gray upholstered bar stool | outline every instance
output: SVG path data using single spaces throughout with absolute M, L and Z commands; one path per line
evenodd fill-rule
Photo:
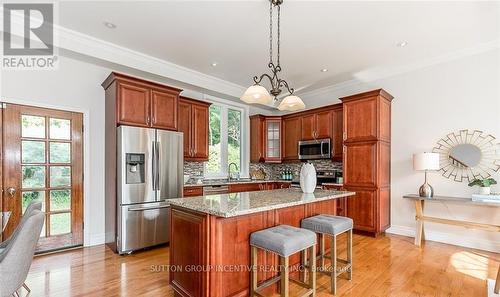
M 252 267 L 250 287 L 250 296 L 262 296 L 258 291 L 280 281 L 280 296 L 289 296 L 289 280 L 309 290 L 301 296 L 315 296 L 316 290 L 315 269 L 315 262 L 313 257 L 316 253 L 316 247 L 317 237 L 315 233 L 311 231 L 287 225 L 280 225 L 252 233 L 250 237 L 251 253 L 251 263 Z M 258 261 L 257 256 L 258 248 L 279 255 L 280 263 L 280 273 L 275 277 L 266 281 L 259 286 L 257 282 L 258 269 L 257 265 Z M 309 272 L 312 276 L 307 283 L 295 280 L 289 278 L 289 256 L 296 253 L 308 250 L 310 250 L 311 257 L 310 261 L 314 264 L 309 266 Z
M 352 244 L 353 220 L 350 218 L 340 216 L 326 215 L 317 215 L 302 220 L 301 227 L 315 232 L 320 235 L 320 255 L 317 257 L 321 262 L 319 271 L 330 274 L 331 278 L 331 293 L 336 295 L 336 286 L 337 276 L 344 273 L 348 272 L 348 279 L 352 280 Z M 337 258 L 337 245 L 336 240 L 337 236 L 347 231 L 347 260 Z M 331 242 L 330 257 L 326 256 L 325 251 L 325 235 L 328 235 L 332 237 Z M 325 258 L 329 258 L 331 261 L 331 265 L 330 272 L 326 271 L 325 264 Z M 337 271 L 337 262 L 344 264 L 344 265 L 338 273 Z M 303 262 L 306 263 L 306 255 L 303 255 Z

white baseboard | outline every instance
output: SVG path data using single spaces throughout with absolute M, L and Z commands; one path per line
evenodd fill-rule
M 91 246 L 100 245 L 105 243 L 105 233 L 100 233 L 102 234 L 90 234 L 88 235 L 88 239 L 85 240 L 84 245 L 85 246 Z
M 500 242 L 496 241 L 474 238 L 467 238 L 462 235 L 464 234 L 454 234 L 450 233 L 438 232 L 426 229 L 425 232 L 425 239 L 427 240 L 460 246 L 488 251 L 497 253 L 500 249 Z M 392 226 L 385 232 L 388 233 L 400 235 L 411 237 L 415 237 L 415 228 L 404 226 Z

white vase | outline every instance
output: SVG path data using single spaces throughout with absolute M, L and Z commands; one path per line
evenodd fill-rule
M 317 180 L 316 179 L 316 171 L 313 165 L 314 164 L 306 163 L 302 166 L 300 173 L 300 185 L 303 192 L 304 193 L 308 194 L 313 193 L 316 187 Z
M 484 195 L 490 195 L 491 193 L 491 187 L 479 187 L 479 194 Z

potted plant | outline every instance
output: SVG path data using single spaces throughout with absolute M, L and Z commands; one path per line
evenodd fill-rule
M 471 187 L 474 186 L 478 186 L 480 187 L 479 194 L 486 195 L 490 195 L 491 193 L 491 185 L 493 185 L 497 184 L 497 181 L 495 179 L 491 178 L 488 178 L 484 179 L 475 179 L 467 185 Z

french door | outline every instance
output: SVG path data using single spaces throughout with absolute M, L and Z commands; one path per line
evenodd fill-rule
M 4 239 L 11 235 L 19 223 L 23 213 L 29 203 L 36 200 L 42 201 L 42 209 L 45 213 L 45 221 L 37 247 L 38 252 L 83 245 L 83 142 L 82 138 L 83 130 L 83 115 L 79 113 L 11 104 L 4 104 L 2 111 L 3 148 L 2 169 L 3 183 L 2 211 L 11 213 L 4 231 Z

